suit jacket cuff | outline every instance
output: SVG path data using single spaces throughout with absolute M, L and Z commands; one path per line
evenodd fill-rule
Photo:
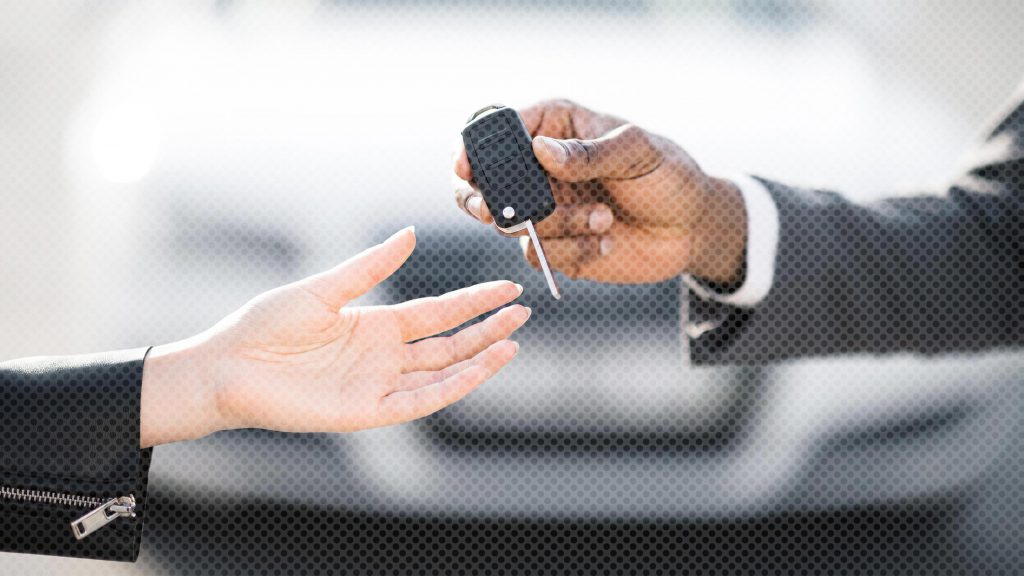
M 699 298 L 739 307 L 753 307 L 760 303 L 770 292 L 773 280 L 779 232 L 779 221 L 778 210 L 769 192 L 762 183 L 749 176 L 741 174 L 728 177 L 738 187 L 742 195 L 747 215 L 747 243 L 745 261 L 745 276 L 739 287 L 732 291 L 726 292 L 717 290 L 702 280 L 689 275 L 683 275 L 683 280 L 693 293 Z

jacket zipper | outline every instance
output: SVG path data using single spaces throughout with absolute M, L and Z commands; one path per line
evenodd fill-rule
M 71 527 L 76 539 L 80 540 L 103 528 L 118 518 L 123 517 L 135 518 L 136 503 L 134 495 L 130 495 L 106 499 L 63 493 L 38 490 L 31 490 L 0 486 L 0 500 L 7 500 L 35 502 L 78 508 L 93 508 L 89 512 L 72 522 Z

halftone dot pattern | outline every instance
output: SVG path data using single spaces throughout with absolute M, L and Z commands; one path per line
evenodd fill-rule
M 474 117 L 462 132 L 466 150 L 475 152 L 468 156 L 474 171 L 473 181 L 477 186 L 486 187 L 487 193 L 483 196 L 494 220 L 500 228 L 507 229 L 526 220 L 538 222 L 549 216 L 555 207 L 547 177 L 532 151 L 531 136 L 514 110 L 501 106 Z
M 76 511 L 33 502 L 3 502 L 2 550 L 138 561 L 130 564 L 0 554 L 0 574 L 1014 574 L 1023 572 L 1024 434 L 1024 109 L 1014 93 L 1024 11 L 1014 3 L 864 5 L 790 0 L 680 3 L 655 0 L 375 2 L 341 0 L 273 6 L 259 2 L 105 4 L 62 17 L 24 5 L 0 29 L 0 61 L 9 72 L 0 175 L 8 187 L 0 222 L 9 277 L 0 295 L 2 357 L 123 349 L 177 341 L 205 331 L 218 346 L 204 348 L 170 379 L 186 382 L 216 363 L 217 406 L 238 429 L 137 451 L 141 353 L 4 366 L 0 373 L 0 485 L 99 496 L 135 492 L 140 512 L 76 543 L 67 528 Z M 538 271 L 536 251 L 470 218 L 473 183 L 452 176 L 451 150 L 470 112 L 496 100 L 515 107 L 533 137 L 558 207 L 536 226 L 565 298 L 552 300 Z M 771 290 L 754 305 L 727 305 L 752 274 L 750 216 L 726 167 L 749 173 L 779 214 Z M 413 418 L 415 403 L 384 400 L 447 381 L 450 400 L 474 385 L 466 370 L 498 368 L 512 349 L 482 346 L 507 336 L 522 344 L 515 359 L 462 401 L 397 427 L 364 428 Z M 416 249 L 398 271 L 336 265 L 416 224 Z M 521 283 L 522 296 L 503 283 L 441 307 L 400 305 L 497 279 Z M 168 420 L 201 427 L 197 412 L 182 410 Z M 498 169 L 495 184 L 514 187 L 510 170 Z M 716 297 L 698 298 L 683 272 Z
M 41 358 L 5 363 L 0 370 L 0 396 L 7 411 L 0 423 L 0 435 L 4 457 L 0 473 L 0 510 L 8 520 L 0 531 L 0 548 L 39 554 L 54 554 L 127 561 L 137 558 L 146 506 L 147 478 L 152 450 L 138 450 L 140 387 L 145 349 L 75 359 Z M 42 498 L 52 494 L 89 497 L 99 502 L 129 494 L 135 496 L 137 521 L 122 522 L 92 541 L 75 541 L 69 524 L 97 506 L 47 502 Z

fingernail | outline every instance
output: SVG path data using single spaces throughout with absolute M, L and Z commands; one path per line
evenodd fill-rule
M 525 307 L 527 313 L 527 317 L 525 318 L 529 319 L 532 315 L 532 308 L 530 307 Z
M 523 293 L 524 289 L 524 287 L 520 284 L 516 283 L 515 285 L 517 289 L 518 293 L 518 295 L 521 295 Z
M 553 139 L 542 136 L 538 136 L 537 139 L 548 152 L 552 159 L 561 164 L 566 162 L 567 158 L 567 153 L 565 148 L 560 143 Z
M 482 199 L 479 195 L 474 195 L 469 198 L 466 203 L 466 207 L 471 214 L 476 217 L 480 215 L 482 204 Z
M 600 245 L 600 253 L 602 256 L 606 256 L 610 254 L 614 246 L 614 242 L 611 237 L 606 237 L 601 238 Z
M 613 222 L 613 216 L 610 209 L 606 206 L 602 206 L 591 212 L 588 221 L 588 226 L 592 232 L 601 233 L 606 232 L 611 226 Z
M 514 347 L 514 354 L 517 354 L 520 348 L 520 346 L 518 342 L 516 341 L 512 341 L 512 343 Z
M 415 226 L 409 226 L 393 234 L 390 239 L 392 239 L 411 232 L 415 236 Z

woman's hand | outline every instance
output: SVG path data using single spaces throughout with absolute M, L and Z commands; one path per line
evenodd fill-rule
M 461 399 L 514 358 L 519 344 L 506 339 L 530 316 L 530 310 L 519 305 L 507 307 L 482 322 L 448 337 L 428 338 L 517 299 L 523 288 L 506 280 L 482 284 L 437 297 L 415 300 L 392 306 L 352 307 L 346 305 L 394 273 L 407 259 L 416 245 L 413 229 L 407 229 L 333 269 L 262 294 L 205 333 L 187 341 L 154 349 L 146 361 L 143 378 L 141 447 L 200 437 L 216 430 L 250 427 L 296 432 L 345 432 L 404 422 L 433 413 Z
M 654 283 L 686 272 L 719 282 L 735 281 L 741 268 L 746 240 L 746 213 L 739 190 L 730 182 L 709 177 L 683 149 L 671 141 L 610 115 L 598 113 L 566 100 L 552 100 L 519 110 L 527 129 L 533 137 L 533 152 L 549 175 L 557 205 L 555 212 L 536 226 L 551 266 L 571 277 L 615 283 Z M 487 225 L 493 222 L 480 194 L 472 187 L 472 168 L 460 141 L 454 162 L 456 202 L 469 214 Z M 524 243 L 527 259 L 537 268 L 538 260 L 531 244 Z

